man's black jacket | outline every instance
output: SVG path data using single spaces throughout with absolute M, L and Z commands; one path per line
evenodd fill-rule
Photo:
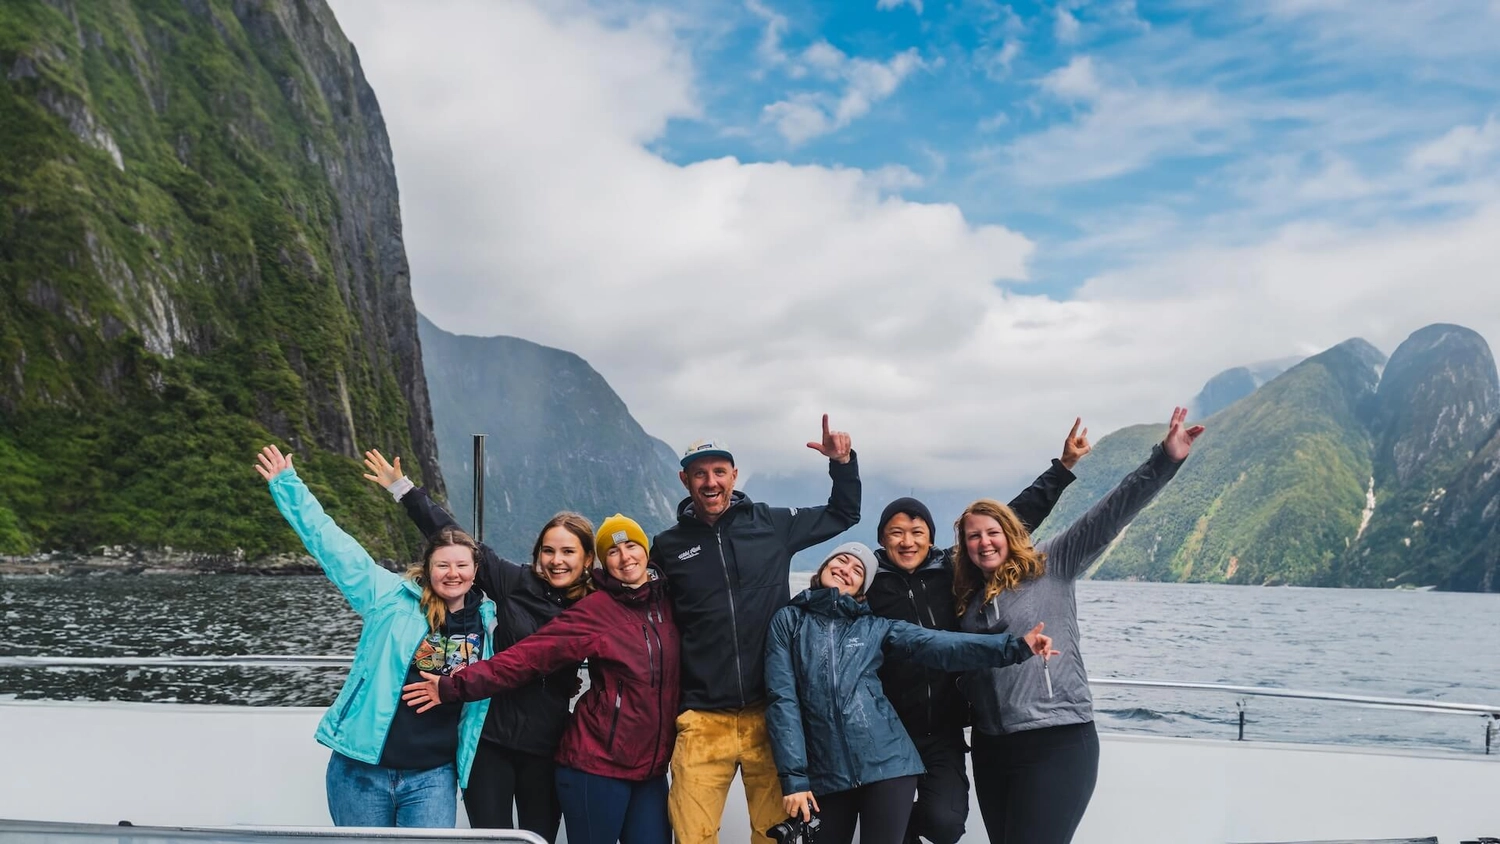
M 865 595 L 875 615 L 912 622 L 931 629 L 955 631 L 959 629 L 954 605 L 952 549 L 932 547 L 926 560 L 914 572 L 904 572 L 891 561 L 883 548 L 875 551 L 879 566 Z M 959 730 L 968 723 L 968 705 L 956 687 L 956 678 L 960 675 L 930 669 L 890 652 L 879 672 L 886 696 L 890 700 L 912 738 Z M 1063 491 L 1076 477 L 1056 459 L 1036 481 L 1008 504 L 1030 531 L 1047 518 Z
M 860 521 L 861 489 L 856 456 L 846 464 L 829 461 L 832 490 L 826 505 L 801 508 L 783 508 L 752 502 L 740 491 L 733 492 L 730 506 L 712 527 L 696 517 L 690 497 L 679 504 L 678 523 L 655 537 L 650 550 L 651 560 L 667 575 L 670 597 L 681 640 L 681 707 L 685 710 L 732 710 L 766 701 L 764 670 L 766 639 L 773 614 L 788 603 L 791 558 L 795 553 L 838 535 Z

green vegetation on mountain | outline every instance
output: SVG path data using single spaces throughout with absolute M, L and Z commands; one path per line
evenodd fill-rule
M 1432 508 L 1446 495 L 1446 485 L 1466 466 L 1500 417 L 1500 381 L 1493 356 L 1484 340 L 1472 330 L 1451 325 L 1432 325 L 1415 332 L 1394 351 L 1382 377 L 1369 422 L 1374 446 L 1374 494 L 1377 503 L 1371 519 L 1339 570 L 1340 585 L 1375 586 L 1408 584 L 1429 586 L 1443 579 L 1429 545 L 1432 541 L 1449 542 L 1454 538 L 1440 535 L 1456 529 L 1429 523 Z
M 292 449 L 326 506 L 379 556 L 405 556 L 418 538 L 358 475 L 358 449 L 376 442 L 410 455 L 410 471 L 441 488 L 409 286 L 389 144 L 377 103 L 331 13 L 320 0 L 141 0 L 17 0 L 0 8 L 0 331 L 0 553 L 89 548 L 103 543 L 256 556 L 297 548 L 250 467 L 255 448 L 272 440 Z
M 1350 340 L 1299 364 L 1205 422 L 1207 429 L 1175 480 L 1134 521 L 1093 572 L 1096 578 L 1261 584 L 1276 583 L 1325 584 L 1334 580 L 1334 565 L 1358 531 L 1371 466 L 1369 439 L 1359 418 L 1374 392 L 1383 355 L 1363 340 Z M 1076 469 L 1079 479 L 1067 492 L 1038 536 L 1050 536 L 1073 521 L 1146 457 L 1165 432 L 1165 426 L 1137 426 L 1106 436 Z
M 1500 425 L 1497 425 L 1476 453 L 1448 484 L 1432 509 L 1428 521 L 1434 527 L 1427 534 L 1424 550 L 1439 578 L 1435 585 L 1445 590 L 1500 592 Z
M 451 512 L 466 526 L 472 521 L 473 434 L 486 433 L 485 542 L 513 560 L 529 560 L 537 529 L 559 510 L 579 511 L 596 524 L 617 511 L 633 517 L 651 534 L 674 522 L 676 504 L 685 494 L 677 478 L 678 464 L 672 448 L 646 434 L 602 376 L 578 355 L 511 337 L 479 337 L 451 335 L 420 317 L 420 334 L 444 474 L 449 480 Z

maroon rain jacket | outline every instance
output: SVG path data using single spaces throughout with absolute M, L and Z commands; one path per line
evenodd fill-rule
M 558 764 L 592 774 L 637 782 L 665 775 L 675 738 L 675 723 L 679 702 L 679 640 L 665 592 L 667 580 L 652 566 L 651 581 L 637 589 L 626 588 L 600 568 L 592 573 L 600 591 L 590 594 L 527 637 L 502 652 L 443 677 L 438 685 L 442 702 L 483 700 L 585 659 L 589 662 L 590 686 L 577 703 L 555 756 Z

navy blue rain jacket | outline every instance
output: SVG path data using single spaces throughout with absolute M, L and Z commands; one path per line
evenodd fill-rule
M 765 677 L 769 700 L 766 718 L 783 794 L 810 791 L 817 795 L 833 793 L 892 778 L 925 773 L 920 756 L 885 695 L 877 673 L 887 648 L 899 655 L 948 672 L 983 666 L 999 667 L 1023 661 L 1032 654 L 1023 640 L 1008 634 L 971 634 L 930 630 L 915 624 L 874 616 L 866 605 L 829 587 L 803 591 L 774 615 L 767 641 Z

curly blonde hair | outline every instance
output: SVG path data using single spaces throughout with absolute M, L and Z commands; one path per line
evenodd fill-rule
M 1041 577 L 1045 572 L 1046 556 L 1036 550 L 1027 527 L 1009 506 L 990 499 L 981 499 L 966 507 L 954 524 L 955 537 L 954 560 L 954 593 L 958 616 L 963 616 L 971 600 L 983 586 L 982 603 L 987 603 L 1006 590 L 1017 589 L 1022 583 Z M 994 572 L 984 572 L 969 558 L 964 535 L 964 521 L 971 515 L 991 518 L 998 522 L 1005 536 L 1008 547 L 1008 556 Z

